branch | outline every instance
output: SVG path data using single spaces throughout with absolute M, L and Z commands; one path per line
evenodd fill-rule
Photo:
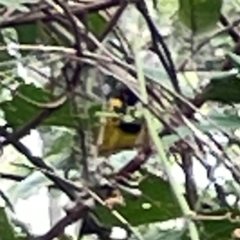
M 237 43 L 240 41 L 240 36 L 237 31 L 234 30 L 234 28 L 231 28 L 227 31 L 228 33 L 236 44 Z M 231 26 L 231 24 L 226 17 L 222 14 L 221 13 L 219 21 L 221 22 L 221 23 L 225 28 Z
M 49 22 L 55 20 L 51 17 L 50 17 L 39 11 L 40 12 L 26 13 L 22 13 L 15 16 L 14 15 L 5 20 L 1 21 L 0 26 L 1 28 L 14 27 L 25 24 L 32 24 L 38 21 Z M 69 6 L 69 8 L 72 14 L 79 14 L 90 13 L 102 10 L 119 5 L 122 1 L 120 0 L 102 0 L 93 3 L 89 3 L 85 5 L 77 6 L 78 5 L 73 6 Z M 60 17 L 62 15 L 56 10 L 50 10 L 52 14 L 56 17 Z
M 196 184 L 193 176 L 193 172 L 192 155 L 192 149 L 180 149 L 180 154 L 182 163 L 181 166 L 184 172 L 185 176 L 185 182 L 186 196 L 186 200 L 187 200 L 190 207 L 193 211 L 195 209 L 195 205 L 197 202 L 198 197 Z
M 122 14 L 126 8 L 128 3 L 123 1 L 120 5 L 119 7 L 111 18 L 106 27 L 99 37 L 98 36 L 99 41 L 102 41 L 116 25 L 119 19 L 122 15 Z
M 19 182 L 25 179 L 26 177 L 27 176 L 22 176 L 13 174 L 0 172 L 0 179 L 2 178 L 4 179 L 11 180 Z
M 132 174 L 137 171 L 140 170 L 141 166 L 148 160 L 152 152 L 151 148 L 149 147 L 145 147 L 147 148 L 144 148 L 127 164 L 121 169 L 118 172 L 115 176 L 116 180 L 120 183 L 121 183 L 122 176 L 124 178 L 129 178 L 131 174 Z
M 14 212 L 14 207 L 11 201 L 5 193 L 0 189 L 0 196 L 5 202 L 7 207 L 13 212 Z
M 63 234 L 65 228 L 78 220 L 82 218 L 88 213 L 89 209 L 87 206 L 81 205 L 82 206 L 77 205 L 75 208 L 68 212 L 69 213 L 65 216 L 59 221 L 45 234 L 41 236 L 35 238 L 32 240 L 51 240 Z
M 30 130 L 35 128 L 37 127 L 56 110 L 60 108 L 58 106 L 57 108 L 45 109 L 40 112 L 37 116 L 28 123 L 21 127 L 20 129 L 13 133 L 8 135 L 8 137 L 2 142 L 2 146 L 6 146 L 7 145 L 13 141 L 17 141 L 29 133 Z
M 146 22 L 149 28 L 150 34 L 151 32 L 152 42 L 152 48 L 151 50 L 156 53 L 164 67 L 171 80 L 173 87 L 178 94 L 181 94 L 181 90 L 178 81 L 175 68 L 170 51 L 169 50 L 162 37 L 150 16 L 146 5 L 144 1 L 144 0 L 138 1 L 137 8 L 142 15 Z M 161 51 L 158 45 L 158 41 L 159 42 L 163 51 L 161 53 Z M 177 103 L 179 102 L 178 100 Z

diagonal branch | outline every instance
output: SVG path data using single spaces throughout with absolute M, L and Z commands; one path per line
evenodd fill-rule
M 60 108 L 58 107 L 56 108 L 51 108 L 42 110 L 36 117 L 27 123 L 18 130 L 10 135 L 2 142 L 2 146 L 5 146 L 9 144 L 13 141 L 16 141 L 20 139 L 26 135 L 30 130 L 35 128 L 39 126 L 44 120 L 52 115 L 55 111 L 56 110 Z
M 76 207 L 60 220 L 45 234 L 41 236 L 35 238 L 32 240 L 51 240 L 63 234 L 65 228 L 71 224 L 82 218 L 86 215 L 89 210 L 87 206 L 82 205 Z
M 26 14 L 27 13 L 23 13 L 16 15 L 14 15 L 2 21 L 1 20 L 0 27 L 2 28 L 13 27 L 25 24 L 31 24 L 37 22 L 37 21 L 50 22 L 54 20 L 53 17 L 49 17 L 40 11 L 39 12 L 35 12 Z M 84 5 L 78 6 L 69 6 L 70 12 L 73 14 L 81 14 L 94 12 L 102 10 L 104 10 L 111 7 L 117 6 L 123 1 L 119 0 L 100 0 L 102 1 L 98 1 Z M 60 17 L 61 15 L 58 11 L 54 10 L 50 10 L 52 15 L 56 17 Z

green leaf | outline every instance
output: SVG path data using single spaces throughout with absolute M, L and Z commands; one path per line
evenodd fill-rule
M 209 122 L 205 124 L 205 128 L 207 128 L 207 127 L 211 130 L 213 130 L 221 128 L 227 130 L 227 129 L 231 131 L 234 130 L 239 129 L 240 127 L 240 118 L 237 113 L 213 113 L 208 116 L 210 120 L 214 123 L 215 126 L 214 126 L 210 123 Z
M 206 239 L 213 240 L 217 240 L 215 239 L 222 240 L 227 240 L 232 239 L 231 236 L 234 229 L 239 228 L 239 222 L 231 222 L 227 219 L 224 219 L 220 220 L 211 220 L 201 221 L 201 223 L 204 227 L 204 231 L 206 235 Z M 227 211 L 223 209 L 220 209 L 218 210 L 204 215 L 221 216 L 223 216 L 230 211 L 227 210 Z M 240 215 L 239 214 L 239 211 L 237 211 L 236 210 L 237 214 L 236 216 Z M 234 212 L 235 212 L 235 210 L 233 210 Z
M 37 24 L 23 24 L 25 25 L 20 25 L 15 27 L 16 32 L 17 30 L 19 44 L 32 44 L 36 43 L 37 38 L 39 33 L 39 25 Z
M 40 22 L 36 22 L 34 23 L 24 24 L 14 27 L 17 33 L 18 37 L 18 43 L 24 45 L 33 45 L 38 44 L 40 40 L 42 44 L 56 45 L 60 45 L 62 44 L 61 37 L 58 33 L 57 37 L 54 32 L 47 28 L 48 26 Z M 33 50 L 20 50 L 23 56 L 24 55 L 25 55 L 32 51 Z
M 0 207 L 0 239 L 3 240 L 14 240 L 15 238 L 14 230 L 13 227 L 10 223 L 7 215 L 4 208 Z
M 57 154 L 61 153 L 65 150 L 69 150 L 68 151 L 70 155 L 71 150 L 71 146 L 75 145 L 74 144 L 73 138 L 73 134 L 72 134 L 68 132 L 64 131 L 62 134 L 55 139 L 50 147 L 51 148 L 47 151 L 46 156 L 54 155 Z
M 169 185 L 167 182 L 153 175 L 151 175 L 142 181 L 139 188 L 143 192 L 143 196 L 138 198 L 125 194 L 126 206 L 116 207 L 117 210 L 128 220 L 131 225 L 136 226 L 147 223 L 154 222 L 169 220 L 169 219 L 176 218 L 181 216 L 181 211 L 176 202 Z M 111 214 L 105 207 L 99 206 L 96 211 L 101 220 L 106 223 L 111 224 L 115 223 L 119 223 Z M 144 203 L 151 207 L 144 209 Z
M 106 27 L 108 22 L 107 21 L 100 13 L 96 12 L 97 13 L 89 13 L 87 16 L 87 20 L 88 28 L 92 33 L 98 37 L 101 36 L 101 35 Z
M 145 76 L 150 78 L 152 80 L 157 83 L 161 82 L 162 84 L 166 85 L 172 89 L 172 86 L 168 76 L 165 70 L 161 68 L 145 66 L 143 69 Z
M 198 33 L 209 30 L 214 27 L 217 23 L 219 19 L 220 14 L 223 0 L 179 0 L 179 8 L 178 13 L 180 21 L 187 27 L 195 33 Z
M 210 83 L 206 86 L 205 90 L 202 96 L 205 101 L 215 101 L 228 104 L 236 103 L 240 103 L 240 81 L 239 77 L 237 73 L 233 73 L 229 72 L 231 73 L 226 73 L 219 76 L 211 79 Z
M 15 29 L 18 35 L 18 43 L 22 45 L 32 44 L 36 44 L 38 38 L 39 41 L 40 27 L 41 26 L 37 23 L 29 23 L 31 24 L 26 24 L 20 25 L 15 27 Z M 24 50 L 20 50 L 20 51 L 23 56 L 29 53 L 29 51 Z
M 236 130 L 240 128 L 240 118 L 237 113 L 223 112 L 219 113 L 212 113 L 207 116 L 209 120 L 203 121 L 199 123 L 192 122 L 193 125 L 200 130 L 205 133 L 216 130 L 223 129 L 226 131 L 232 131 Z M 164 144 L 165 144 L 167 148 L 171 147 L 172 145 L 181 139 L 182 139 L 188 136 L 193 136 L 194 132 L 186 126 L 181 126 L 175 129 L 175 131 L 179 134 L 173 134 L 163 137 Z
M 163 85 L 169 89 L 174 90 L 171 82 L 165 70 L 161 67 L 154 67 L 146 66 L 146 64 L 143 68 L 144 73 L 146 77 L 148 77 L 150 81 L 152 81 L 157 84 Z M 193 87 L 195 87 L 197 85 L 198 81 L 198 77 L 196 73 L 194 72 L 189 72 L 187 73 L 183 73 L 185 74 L 179 73 L 177 74 L 178 82 L 182 90 L 184 95 L 188 97 L 193 97 Z M 186 79 L 191 79 L 191 84 L 190 86 Z
M 20 127 L 24 125 L 33 119 L 43 111 L 43 109 L 21 97 L 22 96 L 31 100 L 42 103 L 47 103 L 51 102 L 51 96 L 50 92 L 44 90 L 36 87 L 32 84 L 27 85 L 23 84 L 18 87 L 17 92 L 21 94 L 15 94 L 11 101 L 6 101 L 0 104 L 0 108 L 4 111 L 5 117 L 8 123 L 11 124 L 14 129 L 18 129 Z M 76 120 L 80 122 L 83 127 L 90 126 L 96 122 L 97 118 L 94 114 L 101 109 L 101 104 L 91 104 L 87 110 L 86 116 L 75 116 L 72 109 L 71 103 L 72 102 L 68 101 L 61 106 L 51 115 L 42 122 L 41 125 L 50 126 L 63 126 L 67 127 L 72 128 L 76 127 Z

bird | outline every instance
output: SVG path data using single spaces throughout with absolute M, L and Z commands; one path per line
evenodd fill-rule
M 104 127 L 102 140 L 98 148 L 98 153 L 100 156 L 103 155 L 116 153 L 122 150 L 133 149 L 136 141 L 141 131 L 142 127 L 141 121 L 134 121 L 130 122 L 123 119 L 125 118 L 117 117 L 107 117 L 105 126 Z M 123 86 L 109 96 L 107 106 L 107 111 L 108 111 L 123 115 L 126 115 L 128 107 L 134 107 L 139 101 L 137 97 L 129 88 Z

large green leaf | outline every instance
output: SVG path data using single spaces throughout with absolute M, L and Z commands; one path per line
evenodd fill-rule
M 178 12 L 179 18 L 181 22 L 195 33 L 203 32 L 212 28 L 215 26 L 219 19 L 220 14 L 222 5 L 222 0 L 179 0 L 179 8 Z
M 152 175 L 143 180 L 139 187 L 143 193 L 143 196 L 137 198 L 130 196 L 126 194 L 125 196 L 126 206 L 117 207 L 116 209 L 134 226 L 152 222 L 164 221 L 169 219 L 176 218 L 181 216 L 181 211 L 178 206 L 173 195 L 169 184 L 165 181 L 153 175 Z M 97 210 L 97 214 L 103 222 L 110 224 L 119 223 L 111 214 L 106 208 L 100 206 Z M 149 208 L 145 208 L 145 204 L 149 204 Z
M 213 240 L 217 240 L 215 239 L 222 240 L 227 240 L 231 239 L 231 237 L 233 230 L 239 226 L 239 224 L 229 222 L 228 220 L 223 220 L 219 221 L 209 221 L 204 223 L 206 234 L 209 237 L 206 239 Z
M 30 121 L 43 111 L 43 109 L 30 101 L 26 100 L 26 98 L 40 103 L 47 103 L 51 102 L 51 95 L 48 91 L 38 88 L 31 84 L 27 85 L 23 84 L 18 87 L 17 92 L 21 94 L 15 94 L 12 100 L 4 102 L 0 104 L 0 108 L 4 111 L 7 122 L 12 125 L 13 129 L 17 129 Z M 63 126 L 71 128 L 76 127 L 77 122 L 72 109 L 70 101 L 67 101 L 48 118 L 42 121 L 41 125 L 54 126 Z M 95 123 L 96 118 L 95 113 L 101 109 L 101 104 L 93 104 L 88 108 L 86 116 L 81 116 L 77 118 L 82 124 L 84 126 L 88 126 Z
M 238 74 L 233 72 L 234 73 L 229 72 L 231 73 L 224 73 L 211 79 L 210 83 L 206 86 L 203 96 L 206 102 L 207 101 L 216 101 L 228 104 L 235 103 L 240 103 L 240 80 Z
M 224 219 L 220 220 L 209 220 L 201 221 L 201 223 L 204 228 L 204 232 L 206 235 L 206 239 L 213 240 L 217 240 L 215 239 L 222 240 L 227 240 L 232 239 L 231 236 L 234 229 L 239 228 L 239 222 L 232 222 L 227 219 L 222 218 Z M 225 215 L 229 212 L 228 210 L 220 209 L 219 210 L 206 214 L 208 215 L 217 217 L 215 216 L 217 216 L 221 217 Z M 239 211 L 237 210 L 232 210 L 236 213 L 233 214 L 237 214 L 234 216 L 238 216 L 239 215 Z

